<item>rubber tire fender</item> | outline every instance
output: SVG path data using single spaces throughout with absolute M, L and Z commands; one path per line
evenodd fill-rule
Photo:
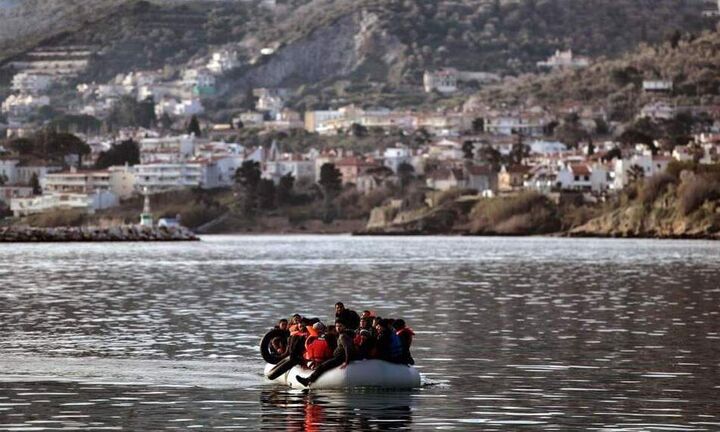
M 288 333 L 280 329 L 272 329 L 263 337 L 260 343 L 260 351 L 263 358 L 267 363 L 276 364 L 283 358 L 277 354 L 271 349 L 270 342 L 276 337 L 286 337 Z

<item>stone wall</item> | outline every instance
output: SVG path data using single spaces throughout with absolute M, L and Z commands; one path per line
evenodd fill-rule
M 36 228 L 30 227 L 8 227 L 0 228 L 0 243 L 17 242 L 140 242 L 163 241 L 196 241 L 200 239 L 191 231 L 182 227 L 172 228 L 160 227 L 156 228 L 137 226 L 118 226 L 109 228 L 89 227 Z

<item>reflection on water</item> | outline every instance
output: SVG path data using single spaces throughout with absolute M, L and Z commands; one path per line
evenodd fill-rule
M 338 431 L 351 430 L 355 431 L 396 430 L 408 429 L 412 424 L 412 395 L 408 392 L 356 391 L 318 392 L 299 391 L 295 392 L 274 389 L 261 391 L 261 429 L 276 430 L 278 424 L 284 424 L 287 430 L 317 431 L 321 430 Z
M 281 237 L 224 237 L 191 244 L 0 245 L 0 430 L 186 430 L 190 429 L 343 430 L 411 429 L 644 431 L 649 430 L 720 430 L 720 365 L 717 360 L 720 325 L 719 243 L 556 239 Z M 261 375 L 263 365 L 257 354 L 258 338 L 279 318 L 297 311 L 329 318 L 338 299 L 357 310 L 375 309 L 383 316 L 403 317 L 417 331 L 413 354 L 428 386 L 409 393 L 303 393 L 266 384 Z

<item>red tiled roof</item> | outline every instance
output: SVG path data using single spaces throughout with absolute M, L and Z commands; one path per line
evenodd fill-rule
M 587 164 L 575 164 L 570 167 L 573 174 L 573 175 L 578 176 L 589 176 L 591 172 Z
M 483 165 L 470 165 L 467 170 L 470 175 L 477 176 L 490 175 L 494 172 L 493 171 L 491 166 Z

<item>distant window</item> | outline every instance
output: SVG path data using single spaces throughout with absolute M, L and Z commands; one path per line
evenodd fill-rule
M 575 176 L 574 179 L 576 181 L 580 181 L 580 177 L 579 176 Z

